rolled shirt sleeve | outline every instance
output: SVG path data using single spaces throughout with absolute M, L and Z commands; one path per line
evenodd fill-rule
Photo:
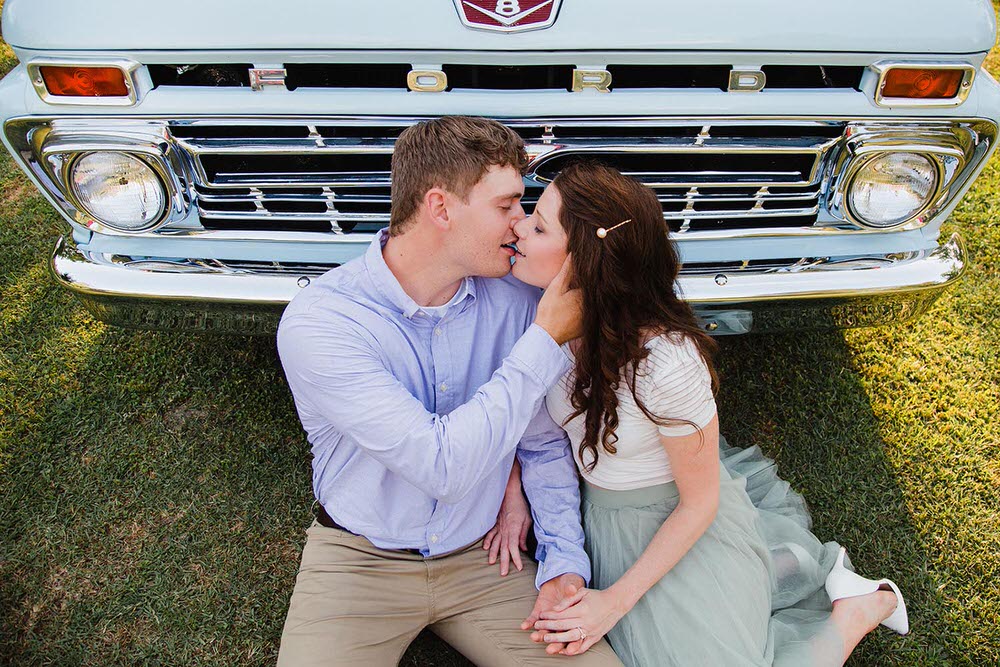
M 592 576 L 590 562 L 584 550 L 584 533 L 581 525 L 579 480 L 569 441 L 565 433 L 551 418 L 546 408 L 542 404 L 528 426 L 516 451 L 522 467 L 522 483 L 530 503 L 538 546 L 536 557 L 539 563 L 536 578 L 537 587 L 562 574 L 571 573 L 579 574 L 588 585 Z

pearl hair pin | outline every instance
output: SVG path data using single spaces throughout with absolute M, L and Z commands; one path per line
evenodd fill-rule
M 608 232 L 613 230 L 623 225 L 632 221 L 632 219 L 627 219 L 617 224 L 609 229 L 603 227 L 597 228 L 596 233 L 597 237 L 603 239 L 607 236 Z

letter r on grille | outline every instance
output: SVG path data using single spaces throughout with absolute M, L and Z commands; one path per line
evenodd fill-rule
M 609 71 L 605 70 L 590 70 L 574 69 L 572 87 L 573 92 L 580 92 L 588 87 L 605 93 L 610 92 L 610 86 L 612 82 L 612 77 Z

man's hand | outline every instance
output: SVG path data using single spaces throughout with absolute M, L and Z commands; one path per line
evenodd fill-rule
M 540 619 L 542 613 L 547 612 L 561 611 L 567 606 L 561 603 L 576 599 L 578 592 L 585 588 L 585 583 L 582 577 L 576 574 L 566 573 L 548 581 L 541 586 L 533 609 L 530 616 L 520 625 L 522 630 L 532 630 L 531 639 L 537 643 L 543 643 L 546 632 L 534 630 L 535 625 Z M 563 651 L 566 645 L 562 643 L 554 642 L 547 645 L 546 652 L 550 654 L 555 654 Z
M 496 564 L 499 555 L 501 576 L 507 576 L 512 560 L 518 572 L 522 570 L 521 551 L 527 551 L 527 537 L 532 521 L 529 505 L 521 490 L 520 475 L 513 479 L 517 484 L 509 484 L 500 508 L 496 524 L 485 536 L 483 548 L 489 551 L 489 565 Z
M 582 297 L 580 289 L 570 289 L 569 285 L 572 278 L 572 258 L 568 255 L 561 269 L 546 289 L 538 305 L 535 322 L 544 329 L 560 345 L 581 335 L 582 323 Z
M 542 632 L 544 641 L 567 647 L 559 652 L 568 655 L 575 655 L 586 651 L 608 633 L 630 609 L 631 605 L 612 589 L 603 590 L 581 589 L 574 598 L 564 601 L 553 610 L 541 612 L 541 620 L 536 622 L 535 629 Z

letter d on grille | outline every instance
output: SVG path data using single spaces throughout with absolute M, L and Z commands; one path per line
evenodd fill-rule
M 738 70 L 734 69 L 730 73 L 728 89 L 729 92 L 756 92 L 760 91 L 764 88 L 766 81 L 766 77 L 763 71 L 757 70 Z

